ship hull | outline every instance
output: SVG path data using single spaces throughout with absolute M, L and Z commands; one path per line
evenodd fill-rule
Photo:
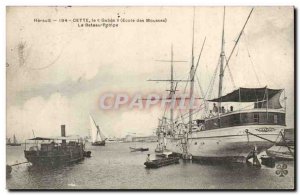
M 139 151 L 143 152 L 144 151 L 149 151 L 149 148 L 137 148 L 129 147 L 131 152 L 135 152 Z
M 279 133 L 283 126 L 242 126 L 238 127 L 224 128 L 218 129 L 205 131 L 193 132 L 189 134 L 187 144 L 188 153 L 196 160 L 221 160 L 240 161 L 244 161 L 248 158 L 250 153 L 251 153 L 255 147 L 258 154 L 259 153 L 271 147 L 272 147 L 273 143 L 269 141 L 276 141 Z M 174 137 L 167 137 L 167 149 L 175 153 L 183 153 L 183 142 L 182 138 L 178 138 Z M 246 128 L 250 133 L 260 136 L 261 138 L 245 133 Z M 261 139 L 263 138 L 268 140 Z
M 17 143 L 12 143 L 8 144 L 5 145 L 9 146 L 21 146 L 21 144 Z
M 80 161 L 84 159 L 84 157 L 82 153 L 76 153 L 68 154 L 60 153 L 62 154 L 53 155 L 45 154 L 45 155 L 40 152 L 34 151 L 24 151 L 25 155 L 25 158 L 34 166 L 58 166 L 60 165 L 74 163 Z
M 92 146 L 105 146 L 105 141 L 98 141 L 96 142 L 92 142 Z

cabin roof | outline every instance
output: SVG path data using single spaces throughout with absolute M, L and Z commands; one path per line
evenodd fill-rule
M 71 135 L 69 136 L 63 137 L 59 136 L 55 137 L 37 137 L 29 139 L 27 140 L 75 140 L 80 139 L 80 136 L 76 135 Z
M 51 140 L 51 138 L 41 137 L 37 137 L 29 139 L 30 140 Z
M 266 100 L 267 95 L 269 100 L 270 99 L 277 94 L 282 92 L 283 89 L 272 89 L 265 87 L 261 88 L 240 88 L 219 98 L 217 98 L 207 101 L 214 102 L 255 102 L 259 101 Z

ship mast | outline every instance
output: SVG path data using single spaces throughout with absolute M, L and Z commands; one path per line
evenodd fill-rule
M 219 91 L 218 96 L 219 100 L 218 107 L 218 113 L 221 113 L 221 101 L 220 97 L 222 96 L 222 92 L 223 82 L 224 72 L 227 66 L 229 67 L 229 62 L 236 47 L 239 42 L 241 36 L 245 28 L 252 13 L 254 8 L 252 8 L 244 24 L 232 49 L 229 56 L 226 61 L 225 67 L 224 68 L 225 55 L 224 48 L 225 42 L 224 35 L 225 17 L 225 8 L 224 6 L 223 21 L 222 39 L 221 49 L 221 53 L 220 56 L 221 60 L 220 67 L 219 84 Z
M 194 9 L 193 23 L 193 27 L 192 44 L 192 62 L 190 72 L 190 94 L 188 95 L 190 95 L 189 99 L 190 97 L 189 114 L 189 132 L 193 131 L 192 130 L 192 122 L 193 118 L 192 114 L 193 116 L 192 104 L 191 104 L 193 96 L 194 90 L 194 30 L 195 14 L 195 7 Z
M 221 51 L 220 56 L 220 68 L 219 81 L 219 85 L 218 98 L 219 98 L 222 96 L 223 79 L 224 75 L 224 67 L 223 69 L 225 56 L 224 47 L 225 42 L 224 38 L 224 34 L 225 18 L 225 6 L 224 8 L 223 16 L 223 20 L 222 37 Z M 222 112 L 221 111 L 221 100 L 219 99 L 218 106 L 218 113 Z
M 171 47 L 171 81 L 170 79 L 171 84 L 170 88 L 171 102 L 170 114 L 171 128 L 172 133 L 174 130 L 174 111 L 173 104 L 175 91 L 174 88 L 174 77 L 173 73 L 174 75 L 173 66 L 173 44 Z
M 174 79 L 174 66 L 173 68 L 174 63 L 186 62 L 187 61 L 178 60 L 174 60 L 173 57 L 174 56 L 173 51 L 173 45 L 171 45 L 171 60 L 157 60 L 155 61 L 166 62 L 171 63 L 171 68 L 170 70 L 171 74 L 171 78 L 169 79 L 150 79 L 147 81 L 164 82 L 170 82 L 170 89 L 165 91 L 170 91 L 171 104 L 170 111 L 170 124 L 171 122 L 169 133 L 172 134 L 173 134 L 174 128 L 174 101 L 176 101 L 175 95 L 177 83 L 180 82 L 189 82 L 189 80 L 182 80 Z M 148 99 L 144 99 L 142 100 L 146 100 Z
M 13 138 L 13 143 L 17 143 L 17 141 L 14 133 Z

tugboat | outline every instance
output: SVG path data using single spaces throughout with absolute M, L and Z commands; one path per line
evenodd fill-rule
M 105 146 L 105 142 L 107 138 L 106 137 L 100 129 L 99 127 L 94 120 L 90 114 L 91 133 L 92 145 L 93 146 Z
M 36 137 L 25 141 L 25 148 L 24 153 L 26 158 L 32 165 L 37 166 L 54 166 L 76 162 L 83 160 L 85 152 L 84 149 L 84 145 L 82 141 L 78 138 L 66 137 L 65 130 L 65 125 L 61 125 L 61 137 L 54 138 L 40 137 Z M 29 144 L 28 141 L 30 142 L 34 141 L 33 146 L 29 147 L 29 149 L 26 148 Z
M 17 140 L 14 134 L 13 138 L 13 142 L 12 143 L 10 138 L 7 139 L 7 144 L 5 145 L 12 146 L 21 146 L 21 144 L 17 142 Z

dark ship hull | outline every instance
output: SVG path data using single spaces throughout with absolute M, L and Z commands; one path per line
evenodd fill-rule
M 74 163 L 83 160 L 84 158 L 83 152 L 75 153 L 75 154 L 71 152 L 67 154 L 62 152 L 62 153 L 58 154 L 60 153 L 52 154 L 47 152 L 43 153 L 44 152 L 30 151 L 24 151 L 25 155 L 25 157 L 29 163 L 30 162 L 32 165 L 37 166 L 58 166 L 60 165 Z
M 145 162 L 144 165 L 148 168 L 158 168 L 160 167 L 169 165 L 174 164 L 178 164 L 179 162 L 179 158 L 177 157 L 168 157 L 170 158 L 166 158 L 154 160 Z
M 10 143 L 5 145 L 9 146 L 21 146 L 21 144 L 17 143 Z
M 98 141 L 96 142 L 92 142 L 92 146 L 105 146 L 105 141 Z

